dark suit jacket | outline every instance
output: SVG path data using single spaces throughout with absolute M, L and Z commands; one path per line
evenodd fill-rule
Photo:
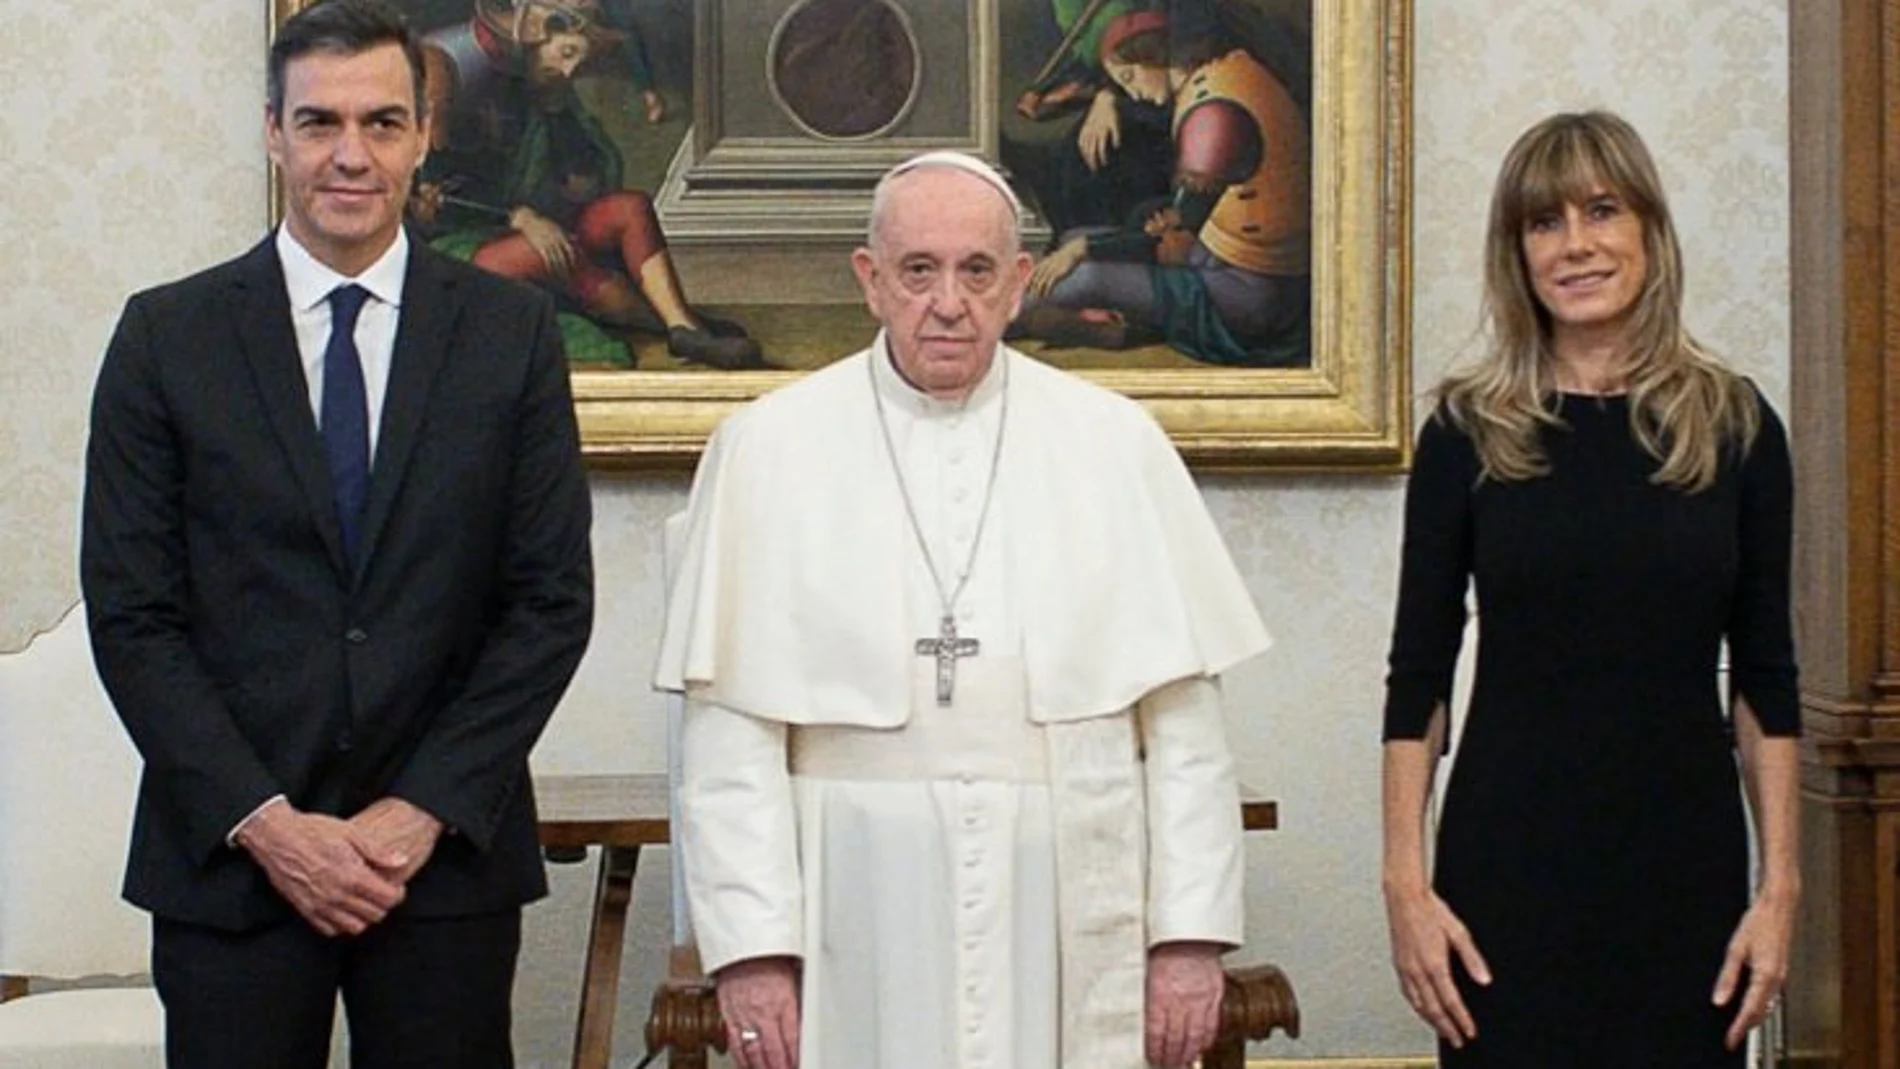
M 461 915 L 514 906 L 546 893 L 526 757 L 577 666 L 591 628 L 590 500 L 553 309 L 545 296 L 413 244 L 356 567 L 345 564 L 326 463 L 297 349 L 282 269 L 269 239 L 239 259 L 131 298 L 109 346 L 95 391 L 87 465 L 80 569 L 98 671 L 144 762 L 124 890 L 131 902 L 171 919 L 240 931 L 290 915 L 261 868 L 223 838 L 249 811 L 279 791 L 302 809 L 348 817 L 383 795 L 399 796 L 438 816 L 452 829 L 411 884 L 403 910 L 417 916 Z

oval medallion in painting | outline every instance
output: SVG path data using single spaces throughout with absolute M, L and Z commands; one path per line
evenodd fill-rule
M 907 17 L 892 0 L 802 0 L 785 13 L 774 29 L 767 56 L 769 86 L 780 109 L 807 134 L 827 140 L 853 140 L 874 137 L 895 126 L 909 110 L 918 90 L 921 52 Z

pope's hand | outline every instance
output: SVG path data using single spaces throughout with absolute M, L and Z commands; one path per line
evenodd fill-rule
M 796 961 L 787 957 L 765 957 L 736 962 L 716 971 L 714 977 L 719 1005 L 725 1025 L 728 1050 L 739 1069 L 797 1069 L 800 1031 Z
M 1158 945 L 1149 952 L 1145 1025 L 1145 1057 L 1151 1065 L 1172 1069 L 1191 1065 L 1212 1043 L 1218 1031 L 1224 984 L 1219 945 L 1205 942 L 1177 942 Z

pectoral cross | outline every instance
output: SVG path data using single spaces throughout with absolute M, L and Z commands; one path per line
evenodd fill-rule
M 941 617 L 939 637 L 935 638 L 922 638 L 916 641 L 915 651 L 918 656 L 935 657 L 937 676 L 936 698 L 938 707 L 946 707 L 951 704 L 955 681 L 956 663 L 959 658 L 976 656 L 980 650 L 980 642 L 972 638 L 959 638 L 954 617 L 947 612 Z

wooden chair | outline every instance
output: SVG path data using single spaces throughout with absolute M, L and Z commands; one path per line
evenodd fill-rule
M 94 675 L 82 610 L 75 610 L 55 630 L 38 638 L 27 653 L 0 659 L 0 1069 L 163 1069 L 163 1020 L 157 995 L 139 976 L 149 968 L 149 921 L 118 897 L 137 770 L 136 758 Z M 105 977 L 109 986 L 62 990 L 56 981 Z
M 1269 964 L 1228 969 L 1220 1032 L 1200 1063 L 1206 1069 L 1244 1069 L 1247 1042 L 1266 1039 L 1276 1028 L 1297 1039 L 1300 1031 L 1299 1012 L 1293 990 L 1281 970 Z M 656 989 L 645 1033 L 649 1051 L 668 1051 L 668 1065 L 674 1069 L 706 1069 L 711 1051 L 726 1052 L 724 1027 L 711 980 L 683 976 L 668 979 Z

